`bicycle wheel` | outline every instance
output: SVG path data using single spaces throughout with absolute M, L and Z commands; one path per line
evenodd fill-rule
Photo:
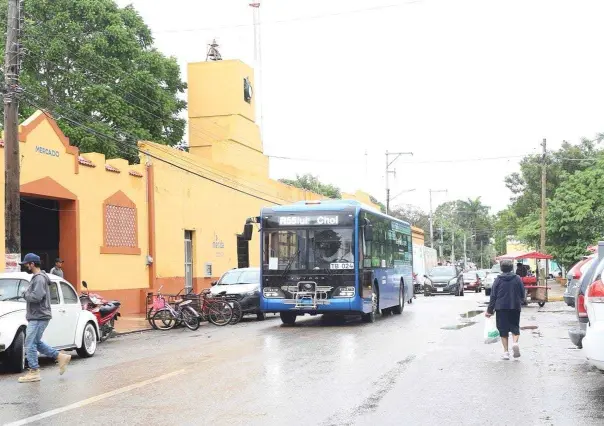
M 213 301 L 208 303 L 207 310 L 209 321 L 213 324 L 219 326 L 223 326 L 229 324 L 232 318 L 233 312 L 231 306 L 227 303 L 223 301 Z
M 235 300 L 228 302 L 232 309 L 233 315 L 232 313 L 232 318 L 230 322 L 231 325 L 234 325 L 238 323 L 242 319 L 243 315 L 242 307 L 241 306 L 239 302 Z
M 153 321 L 153 317 L 156 311 L 155 311 L 153 307 L 150 307 L 147 313 L 147 319 L 150 325 L 153 329 L 156 329 L 156 327 Z
M 176 319 L 170 310 L 166 309 L 162 309 L 157 311 L 154 315 L 152 320 L 154 325 L 154 329 L 165 330 L 169 330 L 175 327 L 176 323 L 177 323 Z
M 181 312 L 182 319 L 186 327 L 193 331 L 198 329 L 200 325 L 199 317 L 196 315 L 194 313 L 189 307 L 185 307 Z

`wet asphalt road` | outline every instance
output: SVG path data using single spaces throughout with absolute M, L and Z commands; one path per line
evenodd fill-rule
M 381 317 L 375 324 L 362 324 L 358 320 L 328 326 L 318 317 L 306 317 L 294 327 L 283 327 L 278 317 L 262 322 L 250 321 L 238 325 L 220 328 L 204 324 L 197 332 L 182 329 L 165 332 L 148 332 L 118 337 L 100 345 L 94 358 L 82 360 L 75 356 L 66 374 L 60 377 L 53 363 L 43 362 L 42 383 L 18 384 L 16 375 L 0 374 L 0 425 L 51 412 L 52 416 L 22 424 L 67 425 L 103 423 L 134 425 L 178 424 L 193 425 L 393 425 L 408 424 L 487 425 L 491 424 L 548 425 L 604 424 L 604 375 L 589 367 L 567 337 L 568 324 L 573 320 L 572 311 L 562 303 L 551 303 L 540 309 L 534 304 L 523 310 L 522 326 L 537 326 L 521 335 L 522 358 L 516 361 L 500 361 L 500 344 L 486 345 L 482 340 L 484 316 L 461 318 L 464 313 L 485 309 L 486 296 L 467 292 L 465 297 L 418 297 L 412 305 L 407 305 L 402 316 Z

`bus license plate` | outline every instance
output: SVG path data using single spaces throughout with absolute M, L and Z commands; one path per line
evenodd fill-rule
M 444 290 L 444 288 L 437 288 L 437 292 L 443 292 Z

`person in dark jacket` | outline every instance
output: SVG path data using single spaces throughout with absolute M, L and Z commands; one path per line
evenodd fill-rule
M 49 323 L 52 318 L 50 284 L 50 280 L 46 274 L 40 269 L 41 264 L 40 257 L 32 253 L 26 254 L 21 265 L 24 265 L 33 276 L 28 287 L 23 294 L 23 297 L 26 301 L 26 318 L 28 322 L 26 331 L 25 346 L 26 354 L 29 367 L 28 373 L 17 380 L 21 383 L 36 382 L 40 381 L 40 374 L 38 360 L 38 352 L 58 361 L 60 374 L 64 373 L 67 366 L 71 359 L 71 355 L 62 353 L 51 347 L 42 341 L 43 334 Z
M 517 264 L 516 275 L 520 276 L 521 277 L 525 277 L 528 275 L 527 272 L 527 267 L 526 267 L 520 262 L 518 263 Z
M 486 317 L 491 317 L 496 311 L 496 324 L 502 341 L 504 352 L 501 358 L 509 360 L 509 333 L 513 334 L 513 342 L 512 349 L 514 358 L 520 357 L 519 342 L 520 328 L 519 326 L 521 307 L 525 298 L 525 289 L 520 277 L 513 273 L 513 262 L 508 260 L 501 261 L 501 269 L 502 273 L 496 279 L 493 285 L 490 298 L 490 302 L 486 313 Z

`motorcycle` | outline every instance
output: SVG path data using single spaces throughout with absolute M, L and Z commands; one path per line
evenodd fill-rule
M 90 293 L 87 284 L 84 280 L 82 284 L 87 291 L 85 294 L 83 291 L 79 297 L 83 308 L 93 313 L 97 319 L 100 331 L 100 341 L 103 342 L 107 340 L 111 335 L 114 329 L 115 323 L 120 315 L 119 310 L 121 303 L 115 300 L 109 302 L 97 294 Z

